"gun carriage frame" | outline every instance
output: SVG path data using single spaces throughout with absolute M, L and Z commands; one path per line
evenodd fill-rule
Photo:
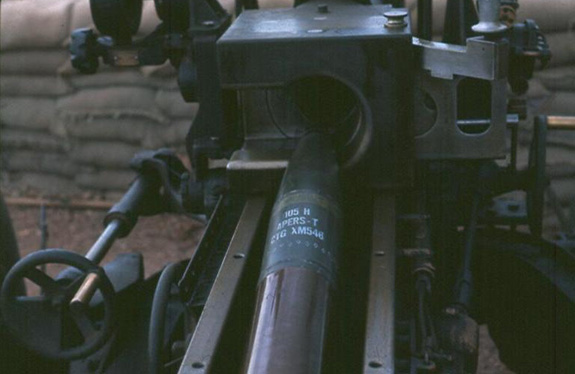
M 144 40 L 131 41 L 140 21 L 142 0 L 90 0 L 93 18 L 102 36 L 83 28 L 72 33 L 72 65 L 83 73 L 95 73 L 100 61 L 117 67 L 172 63 L 178 70 L 178 84 L 185 101 L 199 101 L 201 107 L 187 137 L 187 150 L 195 168 L 191 173 L 170 150 L 140 152 L 131 162 L 138 175 L 123 198 L 106 215 L 104 232 L 85 257 L 58 249 L 31 254 L 14 265 L 4 279 L 0 301 L 5 326 L 22 345 L 27 362 L 15 362 L 16 371 L 29 372 L 38 364 L 47 372 L 258 373 L 473 373 L 477 364 L 479 323 L 488 323 L 505 362 L 519 372 L 572 372 L 575 364 L 569 348 L 575 346 L 575 257 L 570 250 L 541 239 L 545 186 L 545 139 L 547 130 L 573 128 L 573 118 L 539 116 L 535 122 L 528 169 L 517 170 L 517 125 L 526 115 L 520 102 L 507 100 L 507 86 L 519 94 L 526 92 L 536 62 L 545 64 L 550 56 L 545 39 L 533 21 L 513 24 L 517 1 L 478 0 L 478 13 L 471 1 L 448 1 L 448 24 L 443 42 L 431 41 L 431 0 L 418 0 L 418 37 L 413 36 L 409 14 L 397 1 L 368 3 L 348 1 L 297 1 L 293 9 L 258 10 L 257 1 L 237 1 L 234 22 L 216 0 L 154 0 L 161 24 Z M 210 218 L 203 237 L 189 261 L 169 265 L 160 274 L 144 280 L 140 256 L 123 256 L 101 268 L 99 264 L 116 239 L 128 236 L 140 216 L 163 212 L 204 214 Z M 36 267 L 55 262 L 71 266 L 53 280 Z M 21 285 L 25 277 L 42 287 L 41 296 L 26 296 Z M 526 199 L 511 202 L 501 196 L 514 191 L 525 191 Z M 517 232 L 517 225 L 527 227 L 529 234 Z

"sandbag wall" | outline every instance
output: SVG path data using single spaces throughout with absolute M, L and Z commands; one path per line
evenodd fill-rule
M 170 66 L 121 69 L 103 67 L 94 75 L 82 75 L 74 71 L 69 61 L 68 47 L 70 33 L 74 28 L 91 26 L 88 0 L 3 0 L 1 4 L 0 77 L 0 133 L 2 185 L 12 193 L 36 193 L 52 195 L 104 194 L 125 189 L 134 177 L 127 164 L 138 150 L 169 147 L 185 155 L 184 139 L 197 110 L 197 104 L 185 103 L 181 97 L 176 83 L 175 70 Z M 158 23 L 152 1 L 145 1 L 144 13 L 139 35 L 147 35 Z
M 70 65 L 67 47 L 71 30 L 91 25 L 88 0 L 2 0 L 1 5 L 0 38 L 0 124 L 2 185 L 20 191 L 29 189 L 51 194 L 70 194 L 82 191 L 108 192 L 124 189 L 133 176 L 126 166 L 135 151 L 166 146 L 182 151 L 184 138 L 198 107 L 184 102 L 179 95 L 173 68 L 167 66 L 125 70 L 102 68 L 96 75 L 86 76 L 74 72 Z M 548 68 L 536 74 L 528 94 L 531 116 L 540 113 L 561 115 L 575 115 L 575 0 L 519 0 L 518 19 L 535 18 L 546 36 L 554 55 Z M 575 199 L 575 132 L 555 132 L 549 134 L 548 164 L 553 187 L 563 204 Z M 144 14 L 139 36 L 149 34 L 158 22 L 152 1 L 145 1 Z M 443 28 L 446 0 L 434 0 L 434 35 L 440 35 Z M 530 120 L 521 125 L 521 165 L 525 166 L 532 125 Z M 289 6 L 290 0 L 260 0 L 263 6 Z M 416 24 L 416 0 L 406 0 L 406 6 L 412 10 L 412 22 Z M 233 9 L 233 1 L 225 0 L 223 5 L 229 10 Z

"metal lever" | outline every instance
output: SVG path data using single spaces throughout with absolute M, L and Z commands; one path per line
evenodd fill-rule
M 99 263 L 103 258 L 116 239 L 117 239 L 121 231 L 122 222 L 118 218 L 109 223 L 106 227 L 104 231 L 85 256 L 85 257 L 95 263 Z
M 97 265 L 105 256 L 110 248 L 118 237 L 121 231 L 122 222 L 117 219 L 110 222 L 104 231 L 85 256 L 89 260 Z M 98 288 L 100 282 L 100 278 L 97 273 L 89 273 L 84 280 L 82 284 L 70 302 L 70 309 L 75 312 L 81 312 L 89 303 Z
M 547 126 L 549 130 L 575 130 L 575 116 L 547 116 Z
M 108 213 L 105 219 L 106 228 L 89 250 L 85 256 L 89 260 L 96 265 L 100 263 L 114 243 L 116 239 L 126 236 L 131 230 L 135 224 L 141 208 L 150 192 L 156 189 L 156 184 L 150 181 L 150 179 L 140 175 L 132 184 L 130 188 L 120 201 Z M 99 283 L 99 276 L 94 273 L 89 273 L 75 295 L 70 302 L 70 308 L 76 311 L 80 310 L 88 304 L 98 287 Z
M 84 280 L 82 284 L 70 302 L 70 309 L 75 312 L 79 312 L 83 311 L 83 308 L 88 305 L 96 291 L 100 282 L 100 277 L 95 273 L 89 273 Z

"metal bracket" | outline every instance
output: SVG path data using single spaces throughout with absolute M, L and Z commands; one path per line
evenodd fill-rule
M 500 158 L 505 155 L 506 101 L 506 93 L 508 62 L 508 43 L 503 40 L 492 41 L 479 37 L 467 39 L 467 46 L 454 45 L 413 38 L 412 43 L 416 50 L 416 55 L 420 62 L 421 70 L 416 72 L 413 120 L 417 157 L 421 159 L 473 159 Z M 466 126 L 484 121 L 482 126 Z
M 508 67 L 507 60 L 508 46 L 506 42 L 495 42 L 486 40 L 481 37 L 469 38 L 466 46 L 462 46 L 424 40 L 414 37 L 411 42 L 419 51 L 421 58 L 421 66 L 423 70 L 429 71 L 432 77 L 447 79 L 452 79 L 456 75 L 487 80 L 494 80 L 506 77 Z
M 220 342 L 227 319 L 231 313 L 231 309 L 234 298 L 239 291 L 240 280 L 245 273 L 247 261 L 251 254 L 258 229 L 262 222 L 266 206 L 266 199 L 261 197 L 253 197 L 247 201 L 219 272 L 203 311 L 179 371 L 180 374 L 207 373 L 213 368 L 216 351 Z
M 375 198 L 370 269 L 370 274 L 366 328 L 364 361 L 362 374 L 377 373 L 393 374 L 395 370 L 395 349 L 394 345 L 395 333 L 395 270 L 396 264 L 395 227 L 395 198 L 390 195 L 382 195 Z

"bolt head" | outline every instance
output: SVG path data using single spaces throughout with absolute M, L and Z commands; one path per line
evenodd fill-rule
M 406 11 L 400 10 L 392 10 L 384 12 L 384 16 L 388 18 L 397 18 L 402 19 L 406 17 L 408 13 Z
M 384 15 L 387 19 L 387 22 L 385 23 L 385 27 L 390 28 L 403 28 L 408 24 L 405 22 L 405 18 L 409 14 L 405 11 L 401 10 L 391 10 L 386 12 L 385 11 Z

